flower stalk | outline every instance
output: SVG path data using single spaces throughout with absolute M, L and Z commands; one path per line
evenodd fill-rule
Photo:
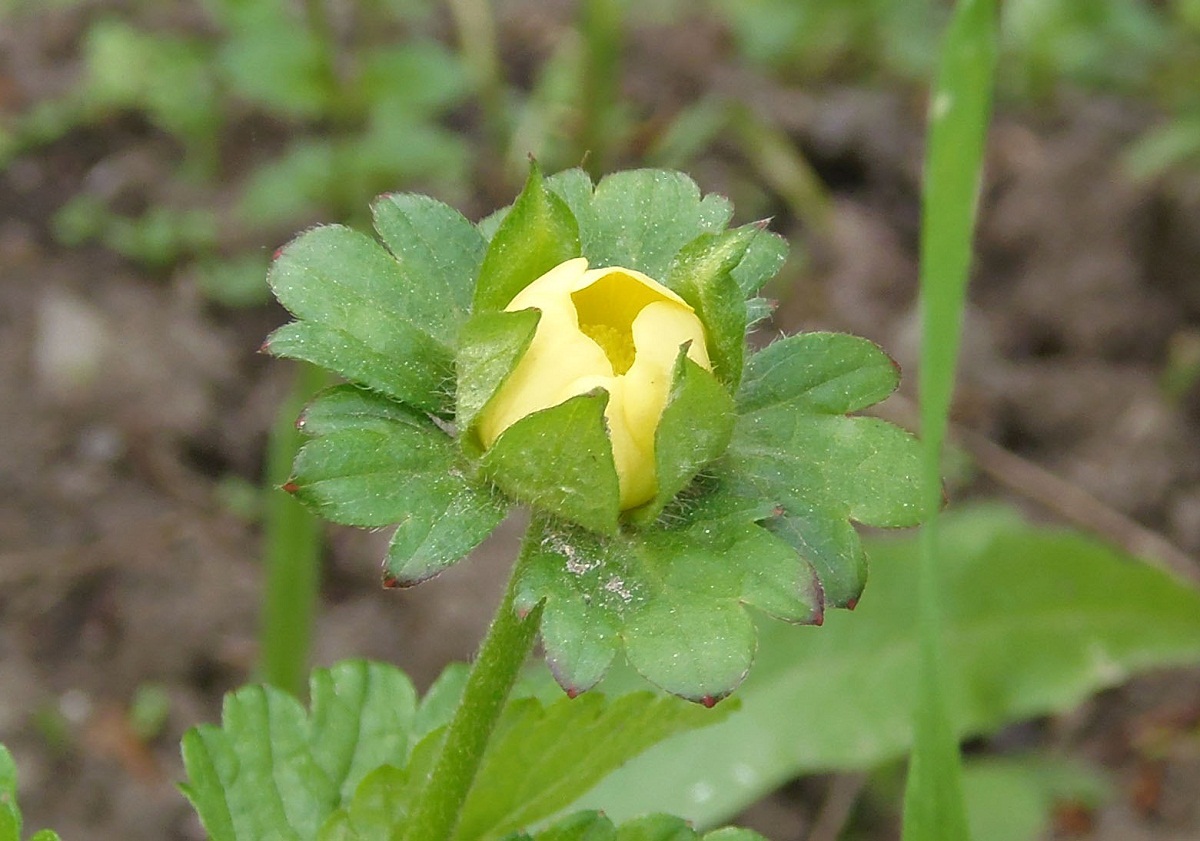
M 479 769 L 488 743 L 518 676 L 531 651 L 539 627 L 542 608 L 540 604 L 522 617 L 514 607 L 517 583 L 532 552 L 527 541 L 515 564 L 502 601 L 482 642 L 468 678 L 461 701 L 448 727 L 439 755 L 416 800 L 416 807 L 408 822 L 402 841 L 449 841 L 455 829 L 465 801 Z

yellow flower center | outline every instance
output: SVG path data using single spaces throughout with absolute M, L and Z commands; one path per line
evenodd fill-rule
M 662 294 L 645 285 L 620 269 L 613 269 L 590 285 L 570 295 L 578 317 L 579 329 L 599 345 L 611 363 L 615 375 L 625 374 L 633 364 L 636 352 L 632 327 L 635 318 L 648 304 L 663 300 Z

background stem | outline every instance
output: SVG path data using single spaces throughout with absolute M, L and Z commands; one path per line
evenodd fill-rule
M 321 552 L 321 528 L 319 522 L 290 495 L 277 488 L 290 477 L 294 458 L 302 439 L 295 427 L 296 418 L 312 395 L 328 384 L 328 375 L 321 369 L 305 363 L 298 366 L 291 391 L 279 410 L 270 434 L 265 475 L 264 554 L 266 581 L 260 644 L 262 677 L 267 683 L 301 697 L 305 690 L 320 574 Z
M 440 754 L 418 797 L 417 806 L 409 821 L 402 841 L 449 841 L 456 826 L 465 800 L 477 773 L 489 740 L 520 671 L 532 649 L 542 610 L 540 604 L 526 616 L 520 618 L 514 609 L 516 584 L 528 555 L 524 547 L 511 575 L 504 597 L 482 642 L 467 682 L 462 699 L 449 726 Z

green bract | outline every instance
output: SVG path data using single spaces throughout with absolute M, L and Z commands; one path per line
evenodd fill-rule
M 852 521 L 881 527 L 916 524 L 921 500 L 915 439 L 882 421 L 848 415 L 886 397 L 897 385 L 896 365 L 879 347 L 851 336 L 813 332 L 781 339 L 758 353 L 747 353 L 746 328 L 766 307 L 755 295 L 785 260 L 785 242 L 758 224 L 728 229 L 731 205 L 675 171 L 641 170 L 613 174 L 595 184 L 579 169 L 544 179 L 535 166 L 516 203 L 475 225 L 450 208 L 423 196 L 388 195 L 373 206 L 381 244 L 346 227 L 328 226 L 309 231 L 281 250 L 268 278 L 278 298 L 298 318 L 269 337 L 270 352 L 326 366 L 349 381 L 316 397 L 299 422 L 312 439 L 300 453 L 288 491 L 334 522 L 366 527 L 397 526 L 384 567 L 387 586 L 412 586 L 463 558 L 519 503 L 535 510 L 517 590 L 517 610 L 543 605 L 541 632 L 548 660 L 561 685 L 573 694 L 596 684 L 620 650 L 647 679 L 680 696 L 710 704 L 732 691 L 748 671 L 756 637 L 746 605 L 796 623 L 820 623 L 826 606 L 853 607 L 865 583 L 866 562 Z M 640 507 L 621 512 L 601 388 L 524 417 L 485 450 L 476 434 L 477 419 L 522 358 L 538 326 L 538 310 L 504 311 L 516 294 L 553 267 L 581 255 L 594 267 L 618 266 L 642 272 L 680 296 L 703 322 L 712 372 L 680 355 L 654 441 L 658 493 Z

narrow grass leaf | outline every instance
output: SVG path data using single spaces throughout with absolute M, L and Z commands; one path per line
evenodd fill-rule
M 956 676 L 941 674 L 945 661 L 941 631 L 941 606 L 937 571 L 941 460 L 961 334 L 961 326 L 972 247 L 997 48 L 995 0 L 960 0 L 944 39 L 938 76 L 931 99 L 921 241 L 921 279 L 922 339 L 920 379 L 925 528 L 919 574 L 919 623 L 921 630 L 921 685 L 915 713 L 915 737 L 904 801 L 903 838 L 907 841 L 961 841 L 970 837 L 962 792 L 961 767 L 955 730 L 948 716 L 946 693 Z

